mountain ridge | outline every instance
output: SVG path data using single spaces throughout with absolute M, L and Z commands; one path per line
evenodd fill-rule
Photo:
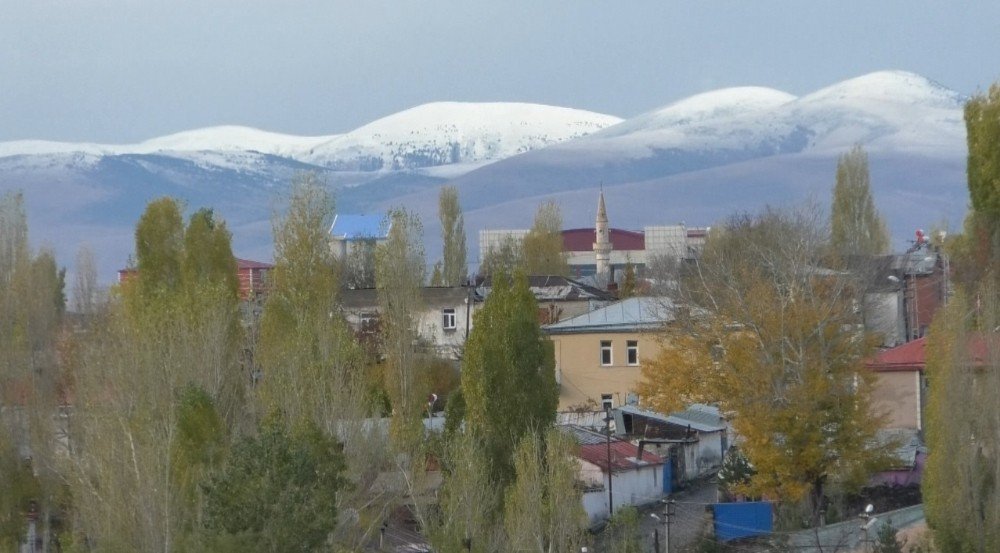
M 591 197 L 601 183 L 619 208 L 633 202 L 632 217 L 619 217 L 614 225 L 626 228 L 669 223 L 683 215 L 693 225 L 707 226 L 737 208 L 751 210 L 766 203 L 778 204 L 813 196 L 832 183 L 837 157 L 857 142 L 870 153 L 876 202 L 895 218 L 889 222 L 898 241 L 912 226 L 930 226 L 943 217 L 953 221 L 964 211 L 965 134 L 961 105 L 965 97 L 917 74 L 886 70 L 848 79 L 800 96 L 761 86 L 720 89 L 684 98 L 628 119 L 570 108 L 511 102 L 478 103 L 436 102 L 404 110 L 341 134 L 303 137 L 232 125 L 184 131 L 130 145 L 20 141 L 0 143 L 0 190 L 23 188 L 37 242 L 58 245 L 60 262 L 68 264 L 78 243 L 89 242 L 107 255 L 102 271 L 122 265 L 131 251 L 130 230 L 148 200 L 163 194 L 183 198 L 190 207 L 213 206 L 229 223 L 240 256 L 270 259 L 270 218 L 296 171 L 316 171 L 336 190 L 338 212 L 377 211 L 404 203 L 424 218 L 427 252 L 437 251 L 436 194 L 442 183 L 458 186 L 471 236 L 490 221 L 507 221 L 506 227 L 530 225 L 531 206 L 547 198 L 563 202 L 566 223 L 590 225 Z

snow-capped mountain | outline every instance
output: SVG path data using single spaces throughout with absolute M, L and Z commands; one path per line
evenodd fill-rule
M 961 108 L 964 97 L 916 74 L 899 71 L 883 71 L 844 81 L 799 98 L 774 89 L 755 87 L 730 88 L 704 93 L 679 101 L 565 145 L 564 150 L 598 150 L 603 153 L 630 154 L 634 157 L 647 157 L 658 150 L 754 152 L 761 155 L 806 151 L 842 150 L 859 142 L 871 150 L 896 147 L 933 149 L 965 144 Z
M 151 139 L 135 144 L 68 143 L 36 140 L 25 140 L 0 143 L 0 158 L 27 155 L 87 154 L 93 156 L 156 154 L 187 159 L 195 157 L 205 160 L 205 156 L 192 156 L 192 152 L 249 152 L 279 156 L 335 170 L 366 171 L 412 169 L 464 163 L 481 163 L 501 159 L 582 136 L 621 122 L 617 117 L 574 109 L 525 103 L 480 103 L 440 102 L 418 106 L 375 121 L 345 134 L 309 137 L 275 133 L 242 126 L 219 126 L 181 132 Z M 229 156 L 214 156 L 225 165 L 234 164 Z
M 88 241 L 101 258 L 105 281 L 131 251 L 130 230 L 148 200 L 165 194 L 185 199 L 190 207 L 212 206 L 228 221 L 239 255 L 267 259 L 271 252 L 268 219 L 285 185 L 298 170 L 318 171 L 335 189 L 340 212 L 371 212 L 402 203 L 424 217 L 428 252 L 437 252 L 436 193 L 446 181 L 459 187 L 470 235 L 484 227 L 526 227 L 539 200 L 555 199 L 562 205 L 566 225 L 591 225 L 597 186 L 603 184 L 613 225 L 628 228 L 683 221 L 706 226 L 735 211 L 828 197 L 838 156 L 858 142 L 870 153 L 874 194 L 898 240 L 918 226 L 926 227 L 945 219 L 957 226 L 965 211 L 965 132 L 962 116 L 963 96 L 916 74 L 888 70 L 844 81 L 800 97 L 764 87 L 737 87 L 698 94 L 626 120 L 582 110 L 530 104 L 442 102 L 422 105 L 378 120 L 343 134 L 301 137 L 236 126 L 214 127 L 183 132 L 128 145 L 20 141 L 0 143 L 0 190 L 24 189 L 35 239 L 56 246 L 60 261 L 69 265 L 78 243 Z
M 621 122 L 621 118 L 576 109 L 523 103 L 477 103 L 439 102 L 418 106 L 375 121 L 343 135 L 337 136 L 311 149 L 299 159 L 329 168 L 352 170 L 412 169 L 444 165 L 493 161 L 580 137 Z

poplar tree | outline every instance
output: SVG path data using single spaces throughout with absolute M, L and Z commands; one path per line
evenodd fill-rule
M 356 414 L 359 382 L 355 377 L 360 366 L 361 353 L 340 313 L 336 262 L 330 246 L 328 233 L 334 212 L 333 198 L 315 173 L 305 173 L 297 176 L 292 183 L 286 212 L 276 215 L 273 223 L 275 263 L 271 278 L 272 288 L 264 308 L 258 350 L 264 377 L 259 389 L 264 413 L 278 408 L 284 411 L 290 421 L 305 419 L 313 420 L 327 432 L 334 433 L 336 420 Z
M 841 257 L 864 255 L 868 256 L 887 253 L 889 248 L 889 236 L 888 231 L 876 208 L 871 194 L 868 157 L 860 145 L 856 145 L 847 153 L 841 156 L 838 162 L 831 211 L 832 246 L 835 253 Z
M 504 510 L 504 525 L 506 530 L 508 551 L 537 551 L 541 553 L 574 553 L 581 549 L 588 520 L 582 505 L 581 494 L 576 485 L 579 467 L 575 457 L 578 446 L 574 438 L 553 427 L 541 433 L 527 433 L 520 440 L 514 453 L 515 480 L 508 489 Z
M 170 550 L 187 546 L 201 510 L 197 479 L 212 458 L 218 462 L 218 450 L 227 432 L 242 422 L 243 379 L 236 360 L 239 343 L 237 297 L 234 283 L 235 263 L 230 246 L 230 236 L 223 223 L 214 220 L 210 211 L 198 211 L 185 227 L 178 202 L 166 197 L 151 202 L 136 227 L 137 274 L 123 285 L 100 325 L 92 325 L 83 337 L 81 358 L 74 371 L 75 395 L 71 483 L 81 536 L 108 550 Z M 197 390 L 212 408 L 193 408 L 187 390 Z
M 569 275 L 569 270 L 568 262 L 563 250 L 562 226 L 563 222 L 559 205 L 552 201 L 541 204 L 536 212 L 532 227 L 524 238 L 522 246 L 524 269 L 529 275 Z
M 62 486 L 55 471 L 56 412 L 59 389 L 62 384 L 56 348 L 64 309 L 64 271 L 58 268 L 52 253 L 45 250 L 32 254 L 28 241 L 28 225 L 22 196 L 19 192 L 0 195 L 0 482 L 0 545 L 13 546 L 26 530 L 24 514 L 32 501 L 36 504 L 39 516 L 38 532 L 43 533 L 48 529 L 49 514 L 55 506 Z
M 969 150 L 968 173 L 971 209 L 966 219 L 964 234 L 951 239 L 944 247 L 955 271 L 955 294 L 935 317 L 928 339 L 927 375 L 931 382 L 926 421 L 928 447 L 936 454 L 929 456 L 922 485 L 929 526 L 933 531 L 935 545 L 943 552 L 984 552 L 1000 549 L 1000 393 L 1000 342 L 997 330 L 1000 326 L 1000 156 L 1000 87 L 999 83 L 991 86 L 988 93 L 975 96 L 966 104 L 965 117 Z
M 439 214 L 442 230 L 443 250 L 442 281 L 444 286 L 460 286 L 466 277 L 467 265 L 466 236 L 464 226 L 464 216 L 459 205 L 457 188 L 451 186 L 446 186 L 441 189 L 439 197 Z
M 422 290 L 426 274 L 422 236 L 422 225 L 417 215 L 400 207 L 387 213 L 388 234 L 386 240 L 376 248 L 376 285 L 381 318 L 382 342 L 386 366 L 385 383 L 392 403 L 394 428 L 400 430 L 418 425 L 423 410 L 425 394 L 421 385 L 424 381 L 418 373 L 418 356 L 414 346 L 418 338 L 418 318 L 422 309 Z M 418 438 L 414 432 L 405 432 L 411 438 Z
M 257 416 L 276 411 L 284 414 L 284 425 L 315 424 L 324 434 L 341 442 L 346 466 L 345 477 L 353 484 L 338 491 L 338 508 L 358 513 L 357 520 L 339 525 L 332 539 L 346 548 L 359 548 L 381 522 L 380 516 L 397 497 L 381 486 L 378 475 L 392 468 L 392 455 L 377 426 L 366 423 L 369 414 L 366 402 L 362 351 L 342 316 L 338 295 L 338 267 L 330 246 L 328 230 L 333 219 L 334 201 L 322 179 L 314 173 L 302 173 L 293 178 L 285 210 L 275 214 L 273 224 L 275 263 L 271 278 L 271 290 L 264 306 L 257 352 L 263 374 L 256 388 Z
M 994 258 L 1000 258 L 1000 197 L 1000 152 L 997 147 L 1000 143 L 1000 83 L 994 83 L 985 94 L 976 95 L 965 105 L 965 117 L 969 155 L 967 166 L 969 190 L 972 210 L 978 215 L 989 237 Z
M 502 274 L 494 275 L 492 288 L 481 309 L 475 316 L 475 322 L 467 343 L 462 365 L 462 391 L 466 404 L 466 428 L 480 441 L 490 464 L 494 481 L 502 487 L 514 479 L 513 450 L 524 434 L 546 428 L 554 421 L 558 399 L 558 390 L 554 370 L 554 355 L 551 343 L 541 332 L 538 321 L 537 304 L 529 288 L 527 278 L 522 272 L 512 278 Z

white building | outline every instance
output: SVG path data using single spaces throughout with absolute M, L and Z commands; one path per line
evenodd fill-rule
M 675 260 L 689 259 L 697 256 L 704 244 L 708 229 L 689 227 L 683 224 L 671 225 L 646 226 L 641 230 L 626 230 L 609 226 L 603 191 L 599 197 L 595 227 L 562 230 L 564 250 L 572 272 L 571 276 L 578 278 L 599 275 L 598 265 L 608 264 L 608 270 L 615 281 L 629 263 L 641 269 L 660 257 Z M 501 230 L 484 229 L 479 232 L 480 265 L 491 250 L 496 250 L 508 240 L 520 241 L 529 231 L 525 229 Z

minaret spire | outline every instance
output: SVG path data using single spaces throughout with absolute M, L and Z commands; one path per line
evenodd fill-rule
M 597 214 L 595 224 L 595 241 L 593 245 L 593 249 L 595 253 L 596 269 L 596 276 L 599 283 L 608 284 L 611 282 L 611 266 L 610 261 L 612 246 L 610 239 L 607 215 L 602 183 L 599 198 Z

